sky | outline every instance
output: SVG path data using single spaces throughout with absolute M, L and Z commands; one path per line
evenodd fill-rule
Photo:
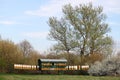
M 62 15 L 62 7 L 65 5 L 70 3 L 73 6 L 81 4 L 86 4 L 90 2 L 95 6 L 102 6 L 103 8 L 103 12 L 107 15 L 107 19 L 106 21 L 111 29 L 111 31 L 109 34 L 117 44 L 117 48 L 120 48 L 120 10 L 120 0 L 0 0 L 0 34 L 3 39 L 7 39 L 11 40 L 17 44 L 24 40 L 28 40 L 34 48 L 35 49 L 40 52 L 43 52 L 49 49 L 55 42 L 48 39 L 48 34 L 50 29 L 48 24 L 47 24 L 49 17 L 55 16 L 56 17 L 61 17 Z

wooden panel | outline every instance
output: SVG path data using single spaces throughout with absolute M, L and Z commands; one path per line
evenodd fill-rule
M 42 63 L 42 66 L 52 66 L 52 64 L 50 63 Z

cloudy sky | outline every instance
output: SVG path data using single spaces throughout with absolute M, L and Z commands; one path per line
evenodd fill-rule
M 111 27 L 111 32 L 109 33 L 118 44 L 119 42 L 118 47 L 120 43 L 120 4 L 120 0 L 0 0 L 0 35 L 1 35 L 3 39 L 7 39 L 11 40 L 16 43 L 18 43 L 22 41 L 23 40 L 28 40 L 35 49 L 41 52 L 42 52 L 48 49 L 54 42 L 47 39 L 47 35 L 49 31 L 49 27 L 47 23 L 49 17 L 53 16 L 60 17 L 62 12 L 61 10 L 63 5 L 70 3 L 74 6 L 83 3 L 87 3 L 92 2 L 94 6 L 99 6 L 97 5 L 103 6 L 104 12 L 107 16 L 107 24 L 108 22 L 110 29 Z

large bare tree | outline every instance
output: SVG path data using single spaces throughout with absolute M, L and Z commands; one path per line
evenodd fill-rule
M 26 40 L 24 40 L 18 44 L 19 49 L 20 49 L 23 54 L 24 57 L 28 57 L 33 50 L 33 48 L 31 44 Z

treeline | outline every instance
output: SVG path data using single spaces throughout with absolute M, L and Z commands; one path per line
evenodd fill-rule
M 17 44 L 16 44 L 13 42 L 9 40 L 5 40 L 1 39 L 0 42 L 0 72 L 4 73 L 8 72 L 9 73 L 14 71 L 13 64 L 28 64 L 37 65 L 37 59 L 38 59 L 42 56 L 35 50 L 34 49 L 31 45 L 27 40 L 23 40 L 23 41 Z
M 46 55 L 42 54 L 41 54 L 34 49 L 30 43 L 26 40 L 21 41 L 20 43 L 16 44 L 12 41 L 11 40 L 7 40 L 1 39 L 0 42 L 0 73 L 9 73 L 14 72 L 14 64 L 21 64 L 36 65 L 38 64 L 37 60 L 41 58 L 54 59 L 59 59 L 63 58 L 68 60 L 69 61 L 70 61 L 69 65 L 80 65 L 81 61 L 80 63 L 80 58 L 79 54 L 71 52 L 70 51 L 69 55 L 65 52 L 57 53 L 54 51 L 48 51 Z M 101 61 L 103 59 L 103 55 L 99 54 L 94 54 L 90 56 L 88 56 L 82 59 L 84 60 L 83 63 L 90 64 L 95 62 L 96 61 Z

